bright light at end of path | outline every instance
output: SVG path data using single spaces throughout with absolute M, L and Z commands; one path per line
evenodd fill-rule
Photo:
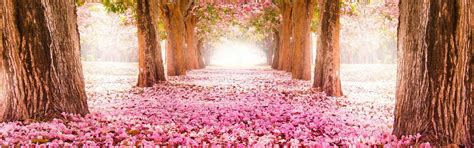
M 251 43 L 239 41 L 231 40 L 224 40 L 223 42 L 216 46 L 211 58 L 211 64 L 213 65 L 229 67 L 250 67 L 259 65 L 266 64 L 266 58 L 265 54 L 262 49 L 259 48 L 255 45 Z

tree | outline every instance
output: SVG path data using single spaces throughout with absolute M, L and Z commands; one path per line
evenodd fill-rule
M 88 109 L 80 57 L 80 53 L 79 34 L 77 28 L 77 19 L 74 1 L 60 1 L 44 0 L 40 1 L 22 0 L 2 0 L 0 3 L 0 12 L 2 20 L 0 24 L 1 44 L 0 48 L 3 80 L 2 92 L 5 108 L 3 116 L 3 121 L 23 120 L 27 119 L 46 120 L 54 118 L 62 117 L 61 112 L 80 114 L 84 115 L 88 113 Z
M 119 1 L 111 0 L 99 0 L 105 7 L 107 11 L 122 14 L 128 14 L 127 11 L 135 12 L 136 16 L 136 20 L 138 41 L 138 56 L 139 70 L 137 86 L 140 87 L 150 87 L 159 82 L 160 81 L 165 81 L 166 77 L 164 71 L 163 59 L 161 49 L 160 40 L 163 38 L 164 34 L 162 30 L 163 21 L 159 18 L 160 8 L 159 3 L 148 0 L 123 0 Z M 98 0 L 75 0 L 80 2 L 95 2 Z M 131 17 L 134 15 L 130 15 L 126 17 Z
M 399 59 L 398 63 L 397 82 L 394 128 L 393 132 L 396 136 L 421 134 L 421 142 L 429 142 L 435 145 L 462 144 L 467 145 L 474 143 L 470 137 L 470 124 L 473 120 L 468 116 L 472 115 L 472 91 L 471 84 L 472 73 L 469 69 L 469 62 L 472 61 L 471 45 L 470 41 L 471 35 L 469 24 L 470 15 L 468 9 L 473 7 L 468 0 L 457 0 L 447 1 L 443 0 L 421 1 L 402 0 L 399 7 L 400 11 L 398 34 L 398 51 Z
M 310 27 L 314 12 L 314 6 L 317 0 L 303 0 L 297 1 L 283 0 L 273 1 L 278 7 L 281 14 L 281 21 L 278 29 L 276 29 L 279 34 L 276 38 L 280 40 L 276 43 L 278 47 L 275 49 L 274 56 L 274 62 L 272 63 L 272 67 L 279 70 L 287 71 L 292 73 L 292 78 L 294 79 L 311 80 L 311 64 L 310 35 L 311 29 Z
M 473 108 L 472 106 L 474 106 L 474 99 L 473 100 L 472 98 L 474 98 L 474 57 L 473 59 L 474 49 L 474 19 L 472 19 L 472 18 L 474 15 L 474 9 L 472 1 L 471 4 L 471 8 L 470 12 L 471 18 L 471 66 L 470 70 L 471 74 L 470 81 L 471 81 L 471 115 L 470 119 L 471 123 L 471 140 L 474 140 L 474 114 L 473 115 L 472 113 L 474 113 L 474 107 Z
M 278 69 L 279 65 L 278 66 L 279 59 L 280 55 L 279 57 L 280 45 L 280 36 L 279 29 L 274 29 L 273 34 L 273 44 L 274 44 L 273 46 L 274 50 L 273 54 L 272 67 L 274 69 Z
M 203 51 L 204 45 L 202 44 L 204 44 L 202 40 L 200 39 L 198 39 L 197 48 L 197 53 L 199 54 L 198 57 L 199 57 L 198 59 L 199 67 L 201 68 L 205 68 L 206 66 L 205 62 L 204 61 Z
M 187 70 L 185 50 L 186 50 L 186 42 L 185 38 L 186 34 L 185 17 L 190 11 L 192 7 L 193 1 L 191 0 L 179 0 L 175 1 L 171 0 L 159 0 L 160 13 L 161 17 L 165 23 L 166 28 L 168 36 L 167 37 L 168 47 L 166 51 L 167 71 L 168 76 L 172 76 L 185 75 Z
M 313 16 L 314 10 L 314 6 L 317 0 L 298 0 L 293 2 L 292 21 L 292 34 L 291 49 L 293 54 L 291 58 L 290 57 L 292 67 L 291 65 L 292 78 L 294 79 L 311 80 L 311 52 L 310 48 L 311 42 L 311 31 L 310 24 Z
M 198 37 L 195 30 L 198 19 L 193 13 L 187 13 L 187 16 L 185 17 L 186 37 L 186 51 L 187 59 L 186 63 L 187 65 L 187 69 L 197 69 L 204 68 L 203 65 L 200 65 L 200 58 L 202 61 L 202 59 L 198 46 Z
M 292 9 L 291 2 L 290 0 L 280 0 L 276 2 L 280 10 L 282 16 L 281 25 L 281 29 L 279 30 L 280 34 L 279 48 L 278 55 L 279 55 L 278 62 L 278 70 L 281 70 L 290 72 L 291 70 L 291 53 L 290 49 L 291 33 L 292 29 L 291 20 Z
M 267 50 L 264 50 L 264 51 L 266 55 L 267 64 L 272 65 L 273 61 L 273 57 L 275 49 L 274 44 L 275 46 L 275 43 L 273 37 L 274 37 L 273 34 L 269 34 L 266 36 L 265 37 L 262 42 L 263 42 L 262 45 L 263 43 L 263 48 Z
M 160 81 L 164 81 L 166 80 L 165 76 L 161 49 L 159 39 L 159 32 L 157 31 L 158 13 L 158 4 L 150 2 L 150 0 L 138 0 L 137 3 L 136 13 L 137 15 L 137 25 L 139 52 L 138 56 L 139 60 L 139 74 L 138 79 L 137 86 L 142 87 L 150 87 Z
M 321 19 L 319 33 L 317 53 L 316 62 L 314 73 L 314 80 L 313 87 L 319 88 L 323 91 L 330 96 L 343 96 L 341 85 L 340 74 L 340 49 L 339 45 L 340 23 L 339 21 L 340 17 L 340 8 L 339 1 L 333 0 L 323 0 L 320 4 L 321 15 Z

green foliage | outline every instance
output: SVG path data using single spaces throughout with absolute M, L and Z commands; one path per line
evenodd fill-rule
M 136 0 L 101 0 L 101 3 L 105 6 L 107 11 L 117 13 L 124 13 L 129 9 L 136 10 Z
M 357 1 L 345 0 L 341 0 L 339 4 L 340 10 L 343 16 L 344 15 L 359 15 L 358 8 L 357 10 L 358 4 L 358 2 Z M 321 14 L 321 9 L 323 9 L 318 7 L 321 5 L 316 5 L 314 8 L 314 12 L 313 17 L 311 21 L 310 27 L 312 32 L 318 32 L 318 29 L 320 24 Z
M 261 3 L 259 4 L 226 5 L 219 5 L 205 4 L 197 5 L 193 10 L 193 12 L 199 19 L 197 26 L 198 35 L 202 40 L 206 40 L 206 42 L 220 42 L 221 39 L 230 39 L 249 40 L 255 42 L 261 41 L 265 38 L 271 36 L 274 30 L 276 30 L 280 20 L 280 13 L 276 6 L 270 3 Z
M 76 6 L 78 6 L 79 7 L 84 5 L 85 4 L 85 0 L 75 0 Z
M 311 20 L 311 25 L 310 23 L 311 31 L 314 32 L 318 32 L 318 29 L 320 24 L 320 20 L 321 18 L 319 5 L 317 5 L 314 7 L 314 11 L 313 18 Z
M 100 11 L 101 11 L 103 10 L 96 5 L 88 7 L 87 6 L 87 10 L 92 12 L 97 13 Z
M 167 34 L 165 26 L 163 21 L 161 20 L 163 19 L 159 19 L 157 23 L 156 22 L 157 26 L 157 30 L 159 34 L 159 39 L 161 40 L 165 40 L 167 38 Z
M 345 0 L 340 2 L 340 10 L 342 14 L 347 15 L 360 15 L 360 13 L 357 8 L 360 4 L 360 3 L 356 1 L 346 0 Z
M 222 20 L 222 18 L 219 14 L 219 9 L 217 6 L 213 5 L 197 5 L 193 10 L 194 15 L 195 15 L 200 18 L 197 24 L 197 30 L 199 38 L 202 39 L 214 40 L 219 38 L 220 34 L 220 32 L 219 31 L 213 28 Z M 230 10 L 226 9 L 220 13 L 231 14 Z
M 136 17 L 137 1 L 135 0 L 101 0 L 101 2 L 104 6 L 108 12 L 116 13 L 118 14 L 121 21 L 124 25 L 134 24 L 136 20 L 137 16 Z M 156 23 L 157 25 L 157 31 L 158 29 L 160 39 L 166 39 L 167 35 L 166 36 L 166 31 L 164 23 L 160 18 Z
M 272 34 L 275 29 L 277 29 L 278 25 L 279 23 L 280 25 L 280 16 L 279 18 L 280 13 L 276 7 L 277 6 L 272 6 L 265 8 L 262 13 L 258 13 L 253 17 L 250 20 L 246 27 L 248 28 L 253 27 L 255 28 L 255 32 L 257 33 L 257 39 L 260 40 L 267 36 Z

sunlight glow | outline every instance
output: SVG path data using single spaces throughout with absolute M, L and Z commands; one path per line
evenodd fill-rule
M 249 67 L 266 64 L 266 58 L 265 54 L 262 49 L 261 49 L 254 44 L 247 42 L 235 40 L 230 40 L 224 39 L 222 43 L 218 44 L 215 48 L 210 61 L 211 65 L 223 66 L 228 67 Z

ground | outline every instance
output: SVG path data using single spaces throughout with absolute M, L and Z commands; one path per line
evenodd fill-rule
M 316 90 L 310 88 L 312 82 L 292 80 L 289 73 L 272 70 L 266 67 L 240 69 L 216 67 L 210 67 L 206 69 L 190 71 L 187 76 L 168 77 L 168 82 L 158 84 L 151 88 L 135 88 L 137 73 L 137 63 L 106 63 L 84 62 L 84 68 L 89 107 L 92 114 L 83 117 L 65 114 L 65 119 L 57 119 L 48 123 L 20 122 L 0 123 L 0 142 L 4 144 L 32 143 L 106 145 L 170 144 L 189 145 L 198 145 L 203 143 L 222 144 L 239 144 L 243 145 L 277 143 L 281 144 L 298 143 L 307 145 L 318 144 L 380 144 L 408 142 L 408 140 L 397 140 L 391 134 L 393 118 L 396 65 L 343 65 L 341 69 L 342 83 L 345 96 L 340 98 L 328 97 Z

